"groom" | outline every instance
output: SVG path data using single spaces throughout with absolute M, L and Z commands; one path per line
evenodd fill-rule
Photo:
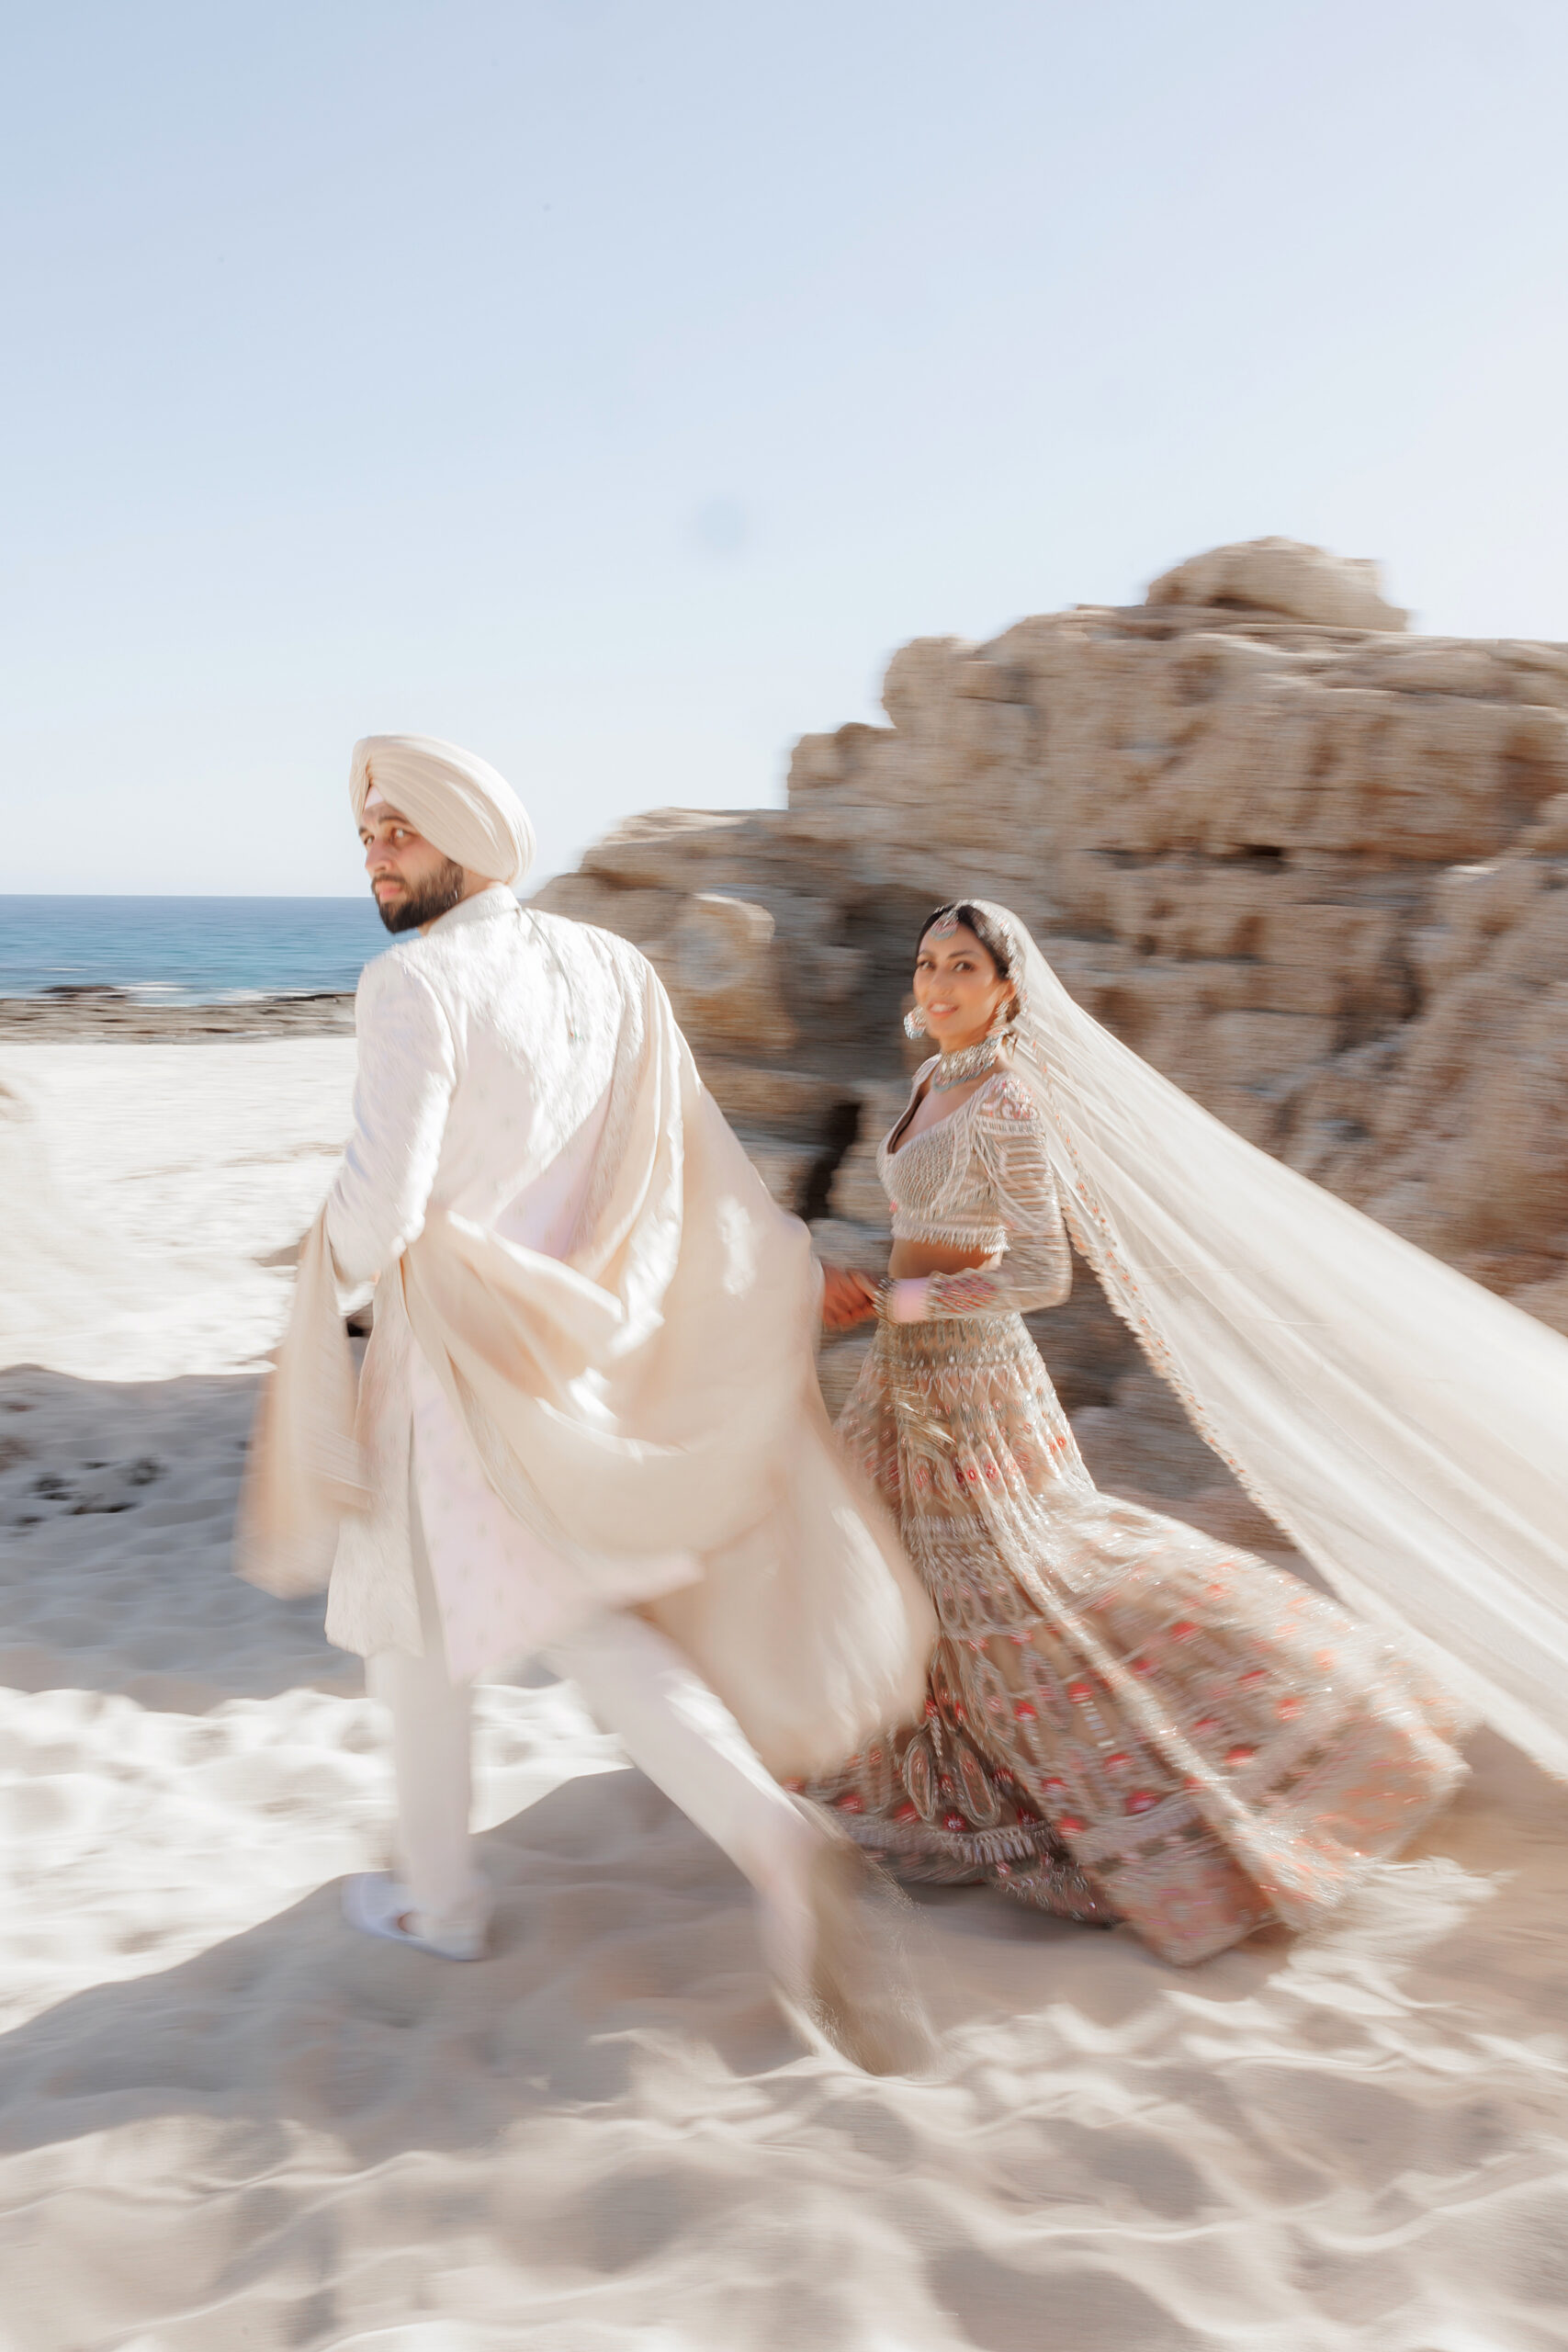
M 380 735 L 355 746 L 350 788 L 371 888 L 394 947 L 367 966 L 356 1000 L 358 1064 L 351 1136 L 310 1249 L 260 1441 L 250 1572 L 277 1589 L 299 1526 L 267 1563 L 265 1515 L 299 1521 L 303 1491 L 330 1495 L 338 1530 L 327 1620 L 330 1637 L 367 1656 L 367 1684 L 389 1709 L 398 1807 L 395 1874 L 351 1880 L 344 1906 L 355 1928 L 455 1961 L 484 1955 L 491 1901 L 470 1839 L 470 1690 L 475 1677 L 538 1655 L 570 1679 L 644 1772 L 737 1863 L 760 1896 L 764 1947 L 783 1993 L 848 2057 L 875 2072 L 897 2068 L 913 2048 L 904 2014 L 874 1984 L 856 1912 L 864 1870 L 852 1846 L 777 1782 L 918 1703 L 931 1629 L 924 1601 L 888 1532 L 833 1453 L 811 1380 L 810 1329 L 818 1298 L 801 1230 L 773 1207 L 703 1089 L 651 967 L 621 939 L 521 908 L 513 891 L 533 855 L 529 820 L 505 781 L 481 759 L 433 739 Z M 343 1312 L 374 1290 L 375 1316 L 351 1427 L 329 1430 Z

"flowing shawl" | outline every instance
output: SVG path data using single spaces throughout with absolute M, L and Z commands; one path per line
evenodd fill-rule
M 1070 1229 L 1111 1299 L 1215 1452 L 1348 1604 L 1416 1638 L 1440 1673 L 1500 1733 L 1556 1775 L 1568 1776 L 1568 1340 L 1252 1147 L 1166 1080 L 1073 1001 L 1023 925 L 1003 907 L 984 905 L 1010 943 L 1020 999 L 1013 1067 L 1041 1105 Z
M 619 1028 L 608 1107 L 576 1239 L 561 1261 L 513 1244 L 479 1224 L 433 1206 L 421 1234 L 380 1281 L 399 1285 L 415 1337 L 472 1439 L 497 1495 L 583 1575 L 585 1612 L 626 1595 L 593 1589 L 608 1560 L 688 1551 L 700 1559 L 700 1579 L 644 1604 L 725 1700 L 770 1769 L 793 1776 L 840 1763 L 877 1725 L 919 1713 L 935 1629 L 930 1604 L 879 1506 L 841 1459 L 821 1404 L 813 1361 L 819 1289 L 804 1227 L 776 1207 L 705 1088 L 652 967 L 631 958 L 605 969 Z M 342 1518 L 370 1505 L 355 1420 L 355 1383 L 322 1215 L 303 1249 L 293 1315 L 256 1424 L 240 1521 L 241 1572 L 280 1595 L 318 1589 L 326 1579 Z

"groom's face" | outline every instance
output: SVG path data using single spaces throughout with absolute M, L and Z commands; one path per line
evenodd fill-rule
M 393 933 L 415 929 L 449 910 L 462 897 L 465 879 L 463 869 L 423 836 L 399 810 L 379 800 L 363 811 L 359 829 L 372 892 L 385 927 Z

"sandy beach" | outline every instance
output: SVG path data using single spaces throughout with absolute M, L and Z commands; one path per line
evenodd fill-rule
M 942 2037 L 929 2079 L 872 2082 L 798 2046 L 769 1997 L 744 1883 L 592 1727 L 567 1687 L 525 1679 L 481 1693 L 479 1779 L 487 1865 L 501 1893 L 495 1957 L 458 1968 L 351 1937 L 340 1923 L 338 1880 L 382 1861 L 389 1780 L 358 1662 L 324 1644 L 319 1603 L 277 1604 L 232 1578 L 228 1535 L 259 1364 L 287 1310 L 289 1250 L 324 1192 L 346 1123 L 354 1046 L 344 1035 L 114 1033 L 0 1024 L 6 1183 L 49 1186 L 47 1200 L 0 1198 L 15 1296 L 0 1349 L 0 1803 L 9 1886 L 0 1959 L 0 2352 L 258 2352 L 332 2346 L 424 2352 L 1537 2352 L 1568 2343 L 1568 2033 L 1563 2008 L 1568 1795 L 1490 1736 L 1476 1741 L 1470 1785 L 1405 1863 L 1313 1938 L 1268 1937 L 1182 1975 L 1131 1939 L 1052 1923 L 962 1890 L 912 1905 L 911 1950 Z M 51 1313 L 52 1236 L 94 1229 L 124 1281 L 112 1299 L 67 1266 Z

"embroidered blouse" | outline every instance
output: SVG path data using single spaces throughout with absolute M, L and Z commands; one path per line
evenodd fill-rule
M 1061 1303 L 1071 1288 L 1071 1255 L 1039 1111 L 1024 1085 L 1002 1069 L 943 1119 L 889 1148 L 909 1110 L 878 1149 L 878 1170 L 890 1203 L 894 1238 L 986 1252 L 985 1266 L 898 1282 L 893 1285 L 892 1320 L 908 1321 L 1019 1314 Z M 916 1077 L 914 1097 L 934 1064 L 927 1063 Z

